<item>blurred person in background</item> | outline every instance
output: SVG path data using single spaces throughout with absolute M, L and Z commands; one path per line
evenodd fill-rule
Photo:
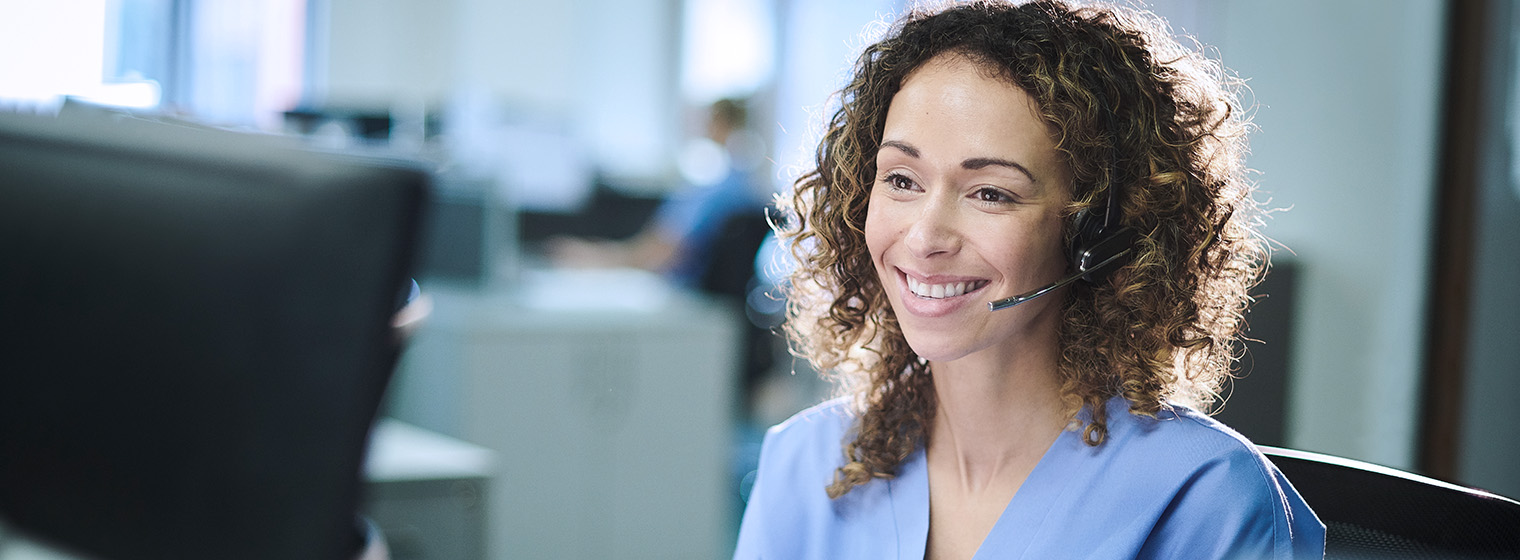
M 678 285 L 710 291 L 723 291 L 704 285 L 704 278 L 716 262 L 732 260 L 746 267 L 742 274 L 748 277 L 760 239 L 745 239 L 739 248 L 722 244 L 725 228 L 738 228 L 736 220 L 749 222 L 749 237 L 764 237 L 764 207 L 768 202 L 753 178 L 754 169 L 764 149 L 747 126 L 747 111 L 743 101 L 723 98 L 709 106 L 704 136 L 688 146 L 681 158 L 682 175 L 688 183 L 661 203 L 648 223 L 629 240 L 595 240 L 572 237 L 559 237 L 549 240 L 546 251 L 553 263 L 565 267 L 630 267 L 659 272 Z M 717 252 L 743 251 L 743 258 L 718 259 Z

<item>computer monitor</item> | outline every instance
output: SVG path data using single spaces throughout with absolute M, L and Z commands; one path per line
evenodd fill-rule
M 407 286 L 428 175 L 406 165 L 309 153 L 287 139 L 143 121 L 134 117 L 71 118 L 0 114 L 0 521 L 36 540 L 99 558 L 336 559 L 352 553 L 365 442 L 400 345 L 389 326 L 399 293 Z

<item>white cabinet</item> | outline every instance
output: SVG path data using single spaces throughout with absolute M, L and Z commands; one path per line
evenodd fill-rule
M 494 450 L 495 458 L 487 510 L 489 558 L 714 558 L 726 555 L 732 545 L 735 509 L 730 470 L 740 317 L 724 306 L 666 288 L 653 276 L 633 271 L 530 273 L 509 289 L 459 291 L 423 286 L 435 299 L 435 311 L 414 337 L 393 385 L 388 414 Z

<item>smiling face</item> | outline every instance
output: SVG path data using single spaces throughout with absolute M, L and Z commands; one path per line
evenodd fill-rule
M 910 74 L 889 105 L 864 232 L 875 267 L 907 341 L 916 353 L 932 362 L 946 362 L 973 355 L 1010 359 L 1027 343 L 1055 344 L 1063 294 L 1053 293 L 1006 310 L 989 312 L 988 302 L 1037 289 L 1060 278 L 1067 268 L 1062 251 L 1062 211 L 1070 196 L 1070 174 L 1032 97 L 1007 81 L 992 77 L 961 56 L 949 54 L 934 58 Z

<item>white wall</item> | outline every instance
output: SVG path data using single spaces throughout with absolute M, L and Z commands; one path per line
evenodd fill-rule
M 1270 219 L 1265 233 L 1288 248 L 1301 264 L 1290 384 L 1289 444 L 1407 469 L 1414 465 L 1415 452 L 1432 212 L 1431 205 L 1437 169 L 1440 68 L 1445 17 L 1441 3 L 1418 0 L 1283 0 L 1268 2 L 1238 0 L 1213 5 L 1220 24 L 1216 43 L 1225 64 L 1247 79 L 1256 108 L 1250 167 L 1260 171 L 1259 187 L 1273 207 L 1287 208 Z
M 317 65 L 325 69 L 320 98 L 328 103 L 386 108 L 398 102 L 441 104 L 460 94 L 483 95 L 500 103 L 508 113 L 560 127 L 585 144 L 598 168 L 616 179 L 637 184 L 659 182 L 672 174 L 671 156 L 681 128 L 677 84 L 679 0 L 571 0 L 547 2 L 528 0 L 317 0 L 326 2 L 327 54 Z
M 324 99 L 329 102 L 386 108 L 403 99 L 435 100 L 444 97 L 454 77 L 455 57 L 454 13 L 460 0 L 328 0 L 326 14 L 327 38 L 325 58 L 316 65 L 326 70 L 326 75 L 318 78 L 325 84 Z

